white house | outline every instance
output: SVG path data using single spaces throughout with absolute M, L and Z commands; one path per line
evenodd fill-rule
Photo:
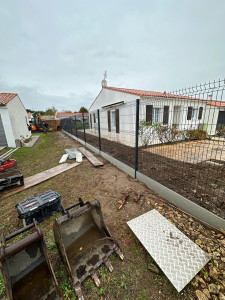
M 13 93 L 0 93 L 0 146 L 13 147 L 20 146 L 20 140 L 23 138 L 28 138 L 31 136 L 31 132 L 29 131 L 27 126 L 28 122 L 28 118 L 26 110 L 22 102 L 17 94 Z
M 140 104 L 139 109 L 139 117 L 140 121 L 149 121 L 153 124 L 160 123 L 164 125 L 173 126 L 179 130 L 194 129 L 204 129 L 210 134 L 215 134 L 218 116 L 220 109 L 216 107 L 212 100 L 202 99 L 191 97 L 170 94 L 166 93 L 121 88 L 111 87 L 107 86 L 105 79 L 101 90 L 89 109 L 90 134 L 97 135 L 98 123 L 98 109 L 99 111 L 101 136 L 111 140 L 114 140 L 132 146 L 135 144 L 136 105 L 136 99 L 139 99 Z

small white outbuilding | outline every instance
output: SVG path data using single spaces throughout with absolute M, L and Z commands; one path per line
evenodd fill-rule
M 19 97 L 17 93 L 0 93 L 0 146 L 11 147 L 20 147 L 20 140 L 25 138 L 25 139 L 30 137 L 31 133 L 28 129 L 28 119 L 26 110 L 22 102 Z

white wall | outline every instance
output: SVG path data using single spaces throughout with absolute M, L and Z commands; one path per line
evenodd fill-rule
M 210 106 L 208 105 L 206 109 L 205 118 L 205 123 L 207 124 L 206 129 L 207 132 L 212 135 L 216 134 L 216 130 L 218 118 L 219 113 L 220 109 L 221 108 Z
M 5 105 L 4 107 L 0 107 L 0 112 L 4 129 L 6 137 L 7 143 L 8 143 L 8 147 L 16 147 L 14 136 L 12 128 L 11 121 L 9 116 L 9 112 L 7 107 Z
M 14 140 L 19 139 L 21 139 L 22 135 L 24 138 L 28 138 L 31 136 L 31 132 L 29 131 L 27 127 L 28 121 L 27 113 L 19 97 L 17 96 L 7 104 L 7 106 L 12 127 L 14 138 Z
M 98 109 L 100 109 L 104 106 L 119 102 L 123 101 L 126 103 L 130 101 L 133 101 L 141 97 L 139 97 L 139 96 L 117 91 L 107 89 L 103 88 L 91 106 L 89 110 L 89 112 L 92 112 Z

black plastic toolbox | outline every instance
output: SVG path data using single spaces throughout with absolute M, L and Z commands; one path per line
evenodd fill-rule
M 18 218 L 22 219 L 24 224 L 24 226 L 33 223 L 33 217 L 39 223 L 56 213 L 62 210 L 61 200 L 61 196 L 59 193 L 50 190 L 44 193 L 34 197 L 28 199 L 17 204 L 16 205 L 17 210 L 18 214 Z

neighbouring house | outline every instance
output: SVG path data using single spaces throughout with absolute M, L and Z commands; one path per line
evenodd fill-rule
M 31 136 L 31 132 L 28 129 L 28 119 L 27 112 L 20 98 L 19 98 L 18 94 L 14 93 L 0 93 L 0 146 L 13 147 L 20 147 L 20 140 L 28 138 Z
M 30 123 L 33 117 L 33 114 L 30 112 L 28 112 L 27 115 L 28 119 L 28 123 Z
M 77 113 L 61 112 L 56 112 L 55 117 L 55 119 L 60 119 L 69 118 L 76 117 L 77 120 L 81 121 L 83 117 L 82 114 L 83 113 Z M 84 117 L 86 118 L 90 115 L 88 113 L 84 113 Z
M 195 97 L 191 97 L 176 95 L 164 92 L 158 92 L 121 88 L 107 86 L 106 80 L 103 80 L 102 89 L 90 107 L 89 112 L 90 133 L 97 136 L 98 124 L 98 114 L 99 112 L 100 122 L 101 136 L 111 140 L 117 141 L 134 147 L 135 141 L 136 119 L 136 99 L 139 99 L 139 120 L 149 122 L 153 124 L 159 123 L 163 125 L 167 125 L 175 128 L 181 131 L 195 129 L 203 129 L 210 135 L 215 134 L 217 123 L 219 113 L 221 109 L 221 102 L 215 103 L 210 99 L 202 99 Z M 158 140 L 153 143 L 159 143 Z

